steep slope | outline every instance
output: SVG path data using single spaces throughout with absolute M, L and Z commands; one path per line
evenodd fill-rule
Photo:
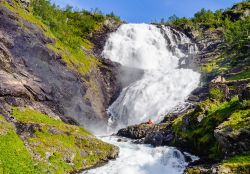
M 53 34 L 48 27 L 41 22 L 37 17 L 33 16 L 30 12 L 23 8 L 21 4 L 12 0 L 10 4 L 5 2 L 1 7 L 1 48 L 2 52 L 1 65 L 1 78 L 3 82 L 9 80 L 1 86 L 2 96 L 12 98 L 9 103 L 4 100 L 7 104 L 12 105 L 18 97 L 22 100 L 22 105 L 33 105 L 42 108 L 48 112 L 53 112 L 58 115 L 64 120 L 75 121 L 82 125 L 87 127 L 96 124 L 103 125 L 107 120 L 106 109 L 120 90 L 120 84 L 116 79 L 117 65 L 107 62 L 102 62 L 95 58 L 89 51 L 79 50 L 74 51 L 56 37 Z M 19 106 L 20 102 L 15 104 Z
M 79 125 L 93 131 L 105 130 L 107 119 L 106 109 L 118 94 L 121 89 L 121 84 L 116 80 L 119 73 L 117 69 L 118 65 L 108 61 L 102 61 L 95 57 L 91 50 L 92 44 L 84 38 L 85 47 L 80 47 L 74 50 L 61 38 L 52 29 L 50 25 L 45 24 L 43 20 L 34 14 L 34 6 L 31 6 L 30 1 L 19 1 L 10 0 L 6 1 L 0 1 L 0 115 L 0 137 L 1 141 L 0 146 L 0 173 L 72 173 L 100 165 L 110 159 L 116 158 L 119 150 L 115 147 L 99 140 L 90 133 L 82 128 L 73 125 Z M 102 21 L 95 21 L 101 26 L 105 26 L 104 21 L 112 18 L 107 17 Z M 92 33 L 96 30 L 102 30 L 102 27 L 93 29 Z M 63 10 L 57 9 L 59 13 L 64 14 Z M 49 1 L 38 1 L 41 3 Z

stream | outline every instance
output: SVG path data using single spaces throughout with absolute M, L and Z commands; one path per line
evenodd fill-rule
M 130 125 L 138 124 L 152 119 L 156 123 L 161 121 L 167 113 L 180 110 L 190 104 L 185 101 L 190 93 L 199 86 L 200 78 L 200 74 L 187 67 L 182 69 L 191 56 L 195 55 L 197 51 L 197 46 L 184 34 L 170 27 L 166 26 L 158 27 L 154 25 L 146 24 L 124 24 L 115 32 L 110 35 L 103 50 L 103 57 L 119 63 L 123 66 L 142 70 L 144 72 L 141 78 L 125 87 L 116 101 L 112 104 L 108 110 L 110 117 L 109 122 L 113 132 Z M 115 145 L 120 148 L 120 156 L 115 160 L 102 167 L 84 172 L 83 174 L 177 174 L 181 174 L 188 164 L 185 160 L 185 155 L 173 147 L 153 147 L 149 145 L 144 145 L 134 144 L 128 139 L 123 139 L 118 142 L 119 137 L 111 136 L 99 137 L 104 141 Z M 131 77 L 122 77 L 120 80 L 126 79 Z M 136 74 L 130 74 L 130 76 L 136 76 Z M 191 156 L 192 160 L 197 159 Z

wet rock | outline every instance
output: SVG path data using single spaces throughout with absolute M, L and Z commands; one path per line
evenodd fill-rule
M 250 129 L 244 128 L 238 129 L 236 134 L 236 130 L 231 127 L 224 127 L 222 123 L 214 132 L 214 135 L 220 145 L 222 150 L 227 156 L 234 155 L 238 154 L 243 153 L 250 150 Z M 250 119 L 247 120 L 248 123 L 246 124 L 250 124 Z
M 112 159 L 116 159 L 119 155 L 119 148 L 115 146 L 114 146 L 111 151 L 108 157 L 108 158 L 112 160 Z
M 97 57 L 101 57 L 102 52 L 109 34 L 117 30 L 122 23 L 121 22 L 117 22 L 113 19 L 109 19 L 104 22 L 104 27 L 103 27 L 99 30 L 94 32 L 89 38 L 89 39 L 93 44 L 94 42 L 94 48 L 93 50 Z
M 151 133 L 145 137 L 144 143 L 153 145 L 154 146 L 159 146 L 163 145 L 163 140 L 164 142 L 166 137 L 164 137 L 162 133 L 158 132 L 153 132 Z
M 200 98 L 199 97 L 194 95 L 190 95 L 188 98 L 188 100 L 192 102 L 196 102 L 200 101 Z
M 139 139 L 144 138 L 150 133 L 157 132 L 161 129 L 164 128 L 165 125 L 155 125 L 143 124 L 139 124 L 141 125 L 130 126 L 126 128 L 122 129 L 118 131 L 117 135 L 120 136 L 133 139 Z

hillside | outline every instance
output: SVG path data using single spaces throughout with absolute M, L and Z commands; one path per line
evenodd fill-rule
M 91 13 L 86 11 L 74 12 L 69 8 L 63 10 L 43 0 L 25 1 L 5 0 L 0 2 L 0 121 L 0 173 L 72 173 L 97 166 L 119 155 L 116 147 L 98 140 L 89 132 L 79 126 L 84 127 L 94 132 L 101 130 L 106 125 L 107 119 L 106 109 L 115 98 L 121 89 L 120 84 L 116 81 L 117 65 L 107 61 L 101 61 L 92 50 L 94 44 L 89 41 L 93 32 L 102 31 L 104 36 L 121 24 L 116 16 L 103 15 L 98 12 Z

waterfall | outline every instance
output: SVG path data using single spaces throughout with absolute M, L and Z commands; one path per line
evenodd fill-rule
M 155 121 L 159 121 L 166 114 L 178 106 L 185 106 L 185 98 L 198 86 L 200 75 L 196 72 L 190 69 L 184 69 L 179 66 L 185 58 L 190 58 L 195 52 L 197 48 L 184 34 L 169 27 L 157 27 L 153 25 L 143 24 L 124 24 L 114 33 L 112 33 L 107 41 L 102 55 L 106 58 L 119 63 L 124 66 L 131 68 L 135 68 L 143 70 L 144 74 L 140 79 L 125 87 L 118 98 L 109 109 L 111 116 L 110 122 L 117 126 L 116 129 L 129 125 L 140 123 L 146 121 L 150 118 Z M 181 174 L 188 164 L 183 153 L 172 147 L 153 147 L 149 145 L 137 144 L 132 143 L 130 139 L 125 139 L 121 140 L 121 137 L 109 136 L 104 137 L 100 137 L 102 140 L 120 147 L 120 153 L 118 158 L 99 168 L 83 172 L 83 174 L 155 174 L 163 173 Z M 197 158 L 186 154 L 193 160 L 197 160 Z M 128 73 L 132 76 L 136 77 L 136 74 Z
M 187 36 L 180 32 L 169 27 L 161 27 L 159 28 L 153 25 L 145 24 L 123 24 L 116 32 L 111 34 L 104 47 L 103 56 L 107 59 L 117 62 L 124 66 L 140 69 L 144 71 L 143 77 L 135 82 L 124 88 L 117 100 L 110 106 L 109 111 L 111 115 L 111 122 L 119 125 L 119 128 L 129 125 L 136 124 L 147 121 L 150 118 L 156 122 L 161 120 L 163 116 L 172 110 L 177 106 L 184 106 L 186 97 L 198 86 L 200 75 L 192 70 L 188 69 L 179 68 L 179 64 L 181 59 L 189 56 L 195 53 L 196 47 Z M 187 46 L 187 49 L 182 49 Z

